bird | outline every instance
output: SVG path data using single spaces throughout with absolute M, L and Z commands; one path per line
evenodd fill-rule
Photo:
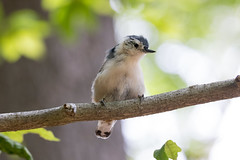
M 154 53 L 154 50 L 149 49 L 149 44 L 147 39 L 142 36 L 133 35 L 129 35 L 120 43 L 115 46 L 111 49 L 106 52 L 105 60 L 92 84 L 92 89 L 91 87 L 92 95 L 92 103 L 100 103 L 104 106 L 106 102 L 126 100 L 131 99 L 138 98 L 143 99 L 145 90 L 143 75 L 140 66 L 139 61 L 145 54 L 150 53 Z M 97 128 L 95 132 L 97 138 L 106 139 L 111 135 L 112 129 L 117 121 L 111 119 L 109 120 L 99 120 L 97 124 Z

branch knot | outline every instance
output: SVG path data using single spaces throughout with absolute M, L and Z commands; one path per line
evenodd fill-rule
M 66 113 L 67 114 L 71 116 L 75 116 L 77 109 L 77 108 L 76 104 L 72 103 L 67 103 L 63 105 L 63 107 Z

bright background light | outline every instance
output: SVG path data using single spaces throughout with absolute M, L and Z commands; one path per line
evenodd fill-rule
M 191 148 L 197 154 L 201 154 L 203 158 L 198 159 L 218 160 L 235 159 L 238 157 L 238 147 L 240 140 L 240 126 L 238 125 L 240 110 L 240 98 L 235 99 L 220 101 L 186 108 L 164 113 L 148 116 L 130 119 L 122 121 L 123 127 L 123 133 L 126 140 L 126 150 L 130 159 L 139 160 L 153 160 L 153 151 L 160 148 L 169 139 L 175 141 L 187 154 Z M 226 7 L 219 7 L 214 11 L 216 16 L 214 20 L 211 24 L 210 32 L 203 38 L 192 38 L 184 43 L 174 39 L 170 39 L 158 44 L 157 32 L 153 25 L 145 21 L 137 16 L 136 12 L 128 13 L 115 17 L 115 24 L 116 38 L 118 42 L 125 36 L 134 34 L 138 35 L 142 35 L 148 39 L 151 46 L 157 46 L 157 51 L 155 58 L 157 65 L 165 72 L 178 75 L 186 82 L 187 86 L 191 85 L 207 83 L 234 78 L 240 73 L 240 37 L 240 17 L 239 19 L 240 7 L 234 10 Z M 184 160 L 187 159 L 187 155 L 181 152 L 178 159 Z

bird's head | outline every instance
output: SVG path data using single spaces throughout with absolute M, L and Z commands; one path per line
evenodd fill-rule
M 122 48 L 124 52 L 128 54 L 133 56 L 136 55 L 142 55 L 148 53 L 153 53 L 156 51 L 149 49 L 149 45 L 147 39 L 142 36 L 130 35 L 131 36 L 127 36 L 125 40 L 123 41 L 121 45 L 122 45 Z
M 147 39 L 146 40 L 143 36 L 129 35 L 131 36 L 127 36 L 125 40 L 117 45 L 111 49 L 107 51 L 107 56 L 105 57 L 109 60 L 110 59 L 118 61 L 116 62 L 121 62 L 121 61 L 126 59 L 138 61 L 141 57 L 147 53 L 154 53 L 155 51 L 148 48 L 149 46 Z

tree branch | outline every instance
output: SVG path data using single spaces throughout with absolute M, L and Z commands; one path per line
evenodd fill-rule
M 140 103 L 139 99 L 128 100 L 124 101 L 112 102 L 106 103 L 106 106 L 102 106 L 99 104 L 96 105 L 91 103 L 77 103 L 79 104 L 68 103 L 61 106 L 48 109 L 39 110 L 23 112 L 9 113 L 0 114 L 0 132 L 7 131 L 12 131 L 44 127 L 62 125 L 78 121 L 105 120 L 114 119 L 118 120 L 123 119 L 141 116 L 159 113 L 177 109 L 193 105 L 206 103 L 221 100 L 228 99 L 240 96 L 240 75 L 234 79 L 207 84 L 190 86 L 190 87 L 157 95 L 147 97 Z

